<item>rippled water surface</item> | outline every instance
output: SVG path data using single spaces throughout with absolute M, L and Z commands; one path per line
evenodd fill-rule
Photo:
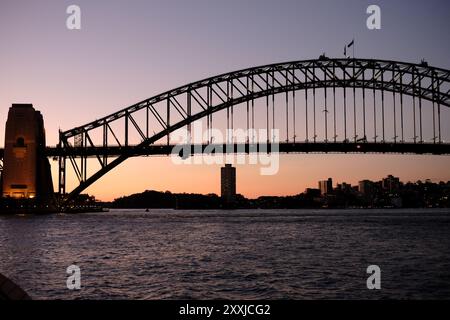
M 35 299 L 273 299 L 286 298 L 290 299 L 409 298 L 450 298 L 450 210 L 421 209 L 417 210 L 273 210 L 196 211 L 153 210 L 147 214 L 144 210 L 112 210 L 108 213 L 90 213 L 74 215 L 19 216 L 0 216 L 0 272 L 14 280 Z M 66 267 L 76 263 L 81 269 L 82 288 L 78 292 L 66 289 Z M 379 292 L 366 289 L 367 266 L 373 264 L 381 266 L 382 288 Z

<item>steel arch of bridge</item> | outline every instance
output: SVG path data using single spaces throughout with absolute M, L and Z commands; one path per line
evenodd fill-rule
M 220 110 L 227 109 L 227 127 L 233 127 L 232 107 L 236 104 L 247 103 L 247 129 L 254 127 L 254 99 L 266 97 L 267 109 L 255 111 L 266 115 L 269 130 L 269 97 L 281 93 L 286 93 L 286 103 L 288 103 L 288 94 L 292 93 L 294 106 L 293 113 L 289 118 L 289 110 L 286 105 L 286 130 L 289 130 L 289 122 L 293 117 L 294 140 L 295 145 L 295 92 L 301 90 L 312 91 L 314 100 L 309 102 L 314 108 L 314 134 L 311 141 L 308 136 L 308 116 L 305 121 L 306 131 L 306 140 L 303 144 L 316 143 L 315 97 L 317 88 L 332 88 L 334 96 L 336 88 L 344 88 L 344 143 L 351 143 L 349 139 L 350 123 L 354 126 L 353 144 L 361 141 L 357 139 L 356 130 L 357 124 L 364 128 L 364 142 L 368 143 L 366 136 L 366 126 L 372 125 L 376 133 L 371 143 L 381 143 L 400 144 L 404 143 L 403 95 L 412 96 L 418 107 L 418 115 L 414 105 L 414 133 L 413 144 L 423 145 L 422 100 L 432 101 L 433 107 L 433 144 L 442 145 L 441 134 L 441 106 L 450 107 L 450 71 L 429 66 L 424 62 L 419 64 L 369 59 L 330 59 L 322 55 L 319 59 L 274 64 L 246 69 L 215 76 L 168 91 L 145 100 L 107 116 L 84 125 L 60 133 L 60 140 L 58 148 L 59 166 L 59 195 L 66 195 L 66 166 L 69 159 L 80 184 L 64 199 L 70 200 L 105 174 L 130 157 L 145 153 L 152 144 L 176 130 L 187 126 L 189 131 L 192 122 L 203 118 L 207 119 L 208 127 L 212 126 L 213 114 Z M 394 141 L 385 140 L 385 119 L 384 108 L 386 91 L 394 94 L 394 118 L 395 120 L 395 94 L 400 94 L 400 104 L 397 108 L 402 125 L 397 129 L 397 120 L 394 121 Z M 374 91 L 374 116 L 375 114 L 375 91 L 381 91 L 381 103 L 376 107 L 382 111 L 382 124 L 381 141 L 377 139 L 376 115 L 373 119 L 374 123 L 366 123 L 366 115 L 365 94 L 366 90 Z M 354 97 L 356 88 L 363 89 L 363 124 L 356 122 L 356 102 L 354 102 L 354 122 L 348 120 L 345 113 L 347 109 L 346 92 L 352 89 Z M 336 143 L 336 101 L 333 101 L 334 123 L 329 124 L 325 115 L 325 141 L 320 141 L 321 145 Z M 102 169 L 87 177 L 87 160 L 93 148 L 98 148 L 95 155 Z M 121 142 L 110 123 L 121 119 L 125 120 L 121 129 L 124 137 Z M 129 143 L 129 131 L 131 127 L 140 135 L 141 143 L 132 146 Z M 132 115 L 141 110 L 146 110 L 146 125 L 139 125 Z M 99 127 L 103 132 L 103 138 L 100 145 L 94 143 L 90 133 Z M 110 154 L 107 149 L 114 144 L 121 150 L 118 157 L 109 162 Z M 161 127 L 160 131 L 150 134 L 150 118 L 157 121 Z M 332 112 L 331 106 L 327 110 L 327 90 L 325 90 L 325 113 Z M 176 114 L 179 120 L 175 122 L 170 117 Z M 335 134 L 328 139 L 329 132 Z M 78 165 L 77 158 L 81 160 Z

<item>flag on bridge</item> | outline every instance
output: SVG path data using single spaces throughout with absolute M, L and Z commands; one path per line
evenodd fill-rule
M 349 48 L 354 47 L 354 38 L 349 44 L 344 47 L 344 55 L 347 59 L 348 58 L 347 53 L 347 48 Z M 353 58 L 354 56 L 354 48 L 353 49 Z

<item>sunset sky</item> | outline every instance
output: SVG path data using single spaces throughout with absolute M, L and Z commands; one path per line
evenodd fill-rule
M 39 1 L 1 0 L 0 9 L 0 145 L 4 144 L 4 130 L 8 109 L 12 103 L 31 103 L 44 114 L 48 145 L 57 145 L 58 129 L 67 130 L 106 115 L 167 90 L 211 76 L 248 67 L 286 61 L 312 59 L 325 52 L 330 57 L 343 57 L 343 46 L 354 38 L 357 57 L 385 59 L 417 63 L 424 57 L 432 66 L 450 69 L 449 15 L 450 2 L 445 0 L 411 1 L 313 0 L 309 1 L 294 0 L 266 1 L 262 0 L 110 1 Z M 317 181 L 330 177 L 336 182 L 356 183 L 364 178 L 377 180 L 389 174 L 399 176 L 403 181 L 423 179 L 450 180 L 450 156 L 364 155 L 317 155 L 281 155 L 279 174 L 272 176 L 260 176 L 260 165 L 237 165 L 238 192 L 246 196 L 298 194 L 308 187 L 317 187 Z M 117 197 L 150 189 L 177 192 L 220 193 L 220 166 L 196 165 L 174 165 L 168 157 L 143 157 L 129 159 L 89 188 L 87 192 L 102 200 L 111 200 Z M 371 31 L 366 28 L 366 7 L 377 3 L 382 9 L 382 30 Z M 75 3 L 81 7 L 81 30 L 67 30 L 66 25 L 66 7 Z M 57 180 L 57 162 L 51 161 L 55 187 Z M 450 125 L 443 123 L 445 139 L 450 140 Z

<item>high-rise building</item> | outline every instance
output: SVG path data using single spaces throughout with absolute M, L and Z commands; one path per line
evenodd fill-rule
M 225 167 L 221 167 L 221 196 L 224 201 L 229 202 L 233 202 L 235 198 L 236 194 L 236 169 L 234 166 L 233 168 L 231 164 L 226 164 Z
M 382 188 L 392 193 L 398 191 L 400 187 L 400 179 L 391 175 L 390 175 L 382 180 Z
M 45 154 L 45 134 L 43 118 L 40 112 L 35 110 L 31 104 L 13 104 L 8 113 L 5 131 L 5 144 L 4 155 L 2 192 L 4 197 L 21 198 L 37 198 L 40 200 L 47 201 L 53 197 L 53 187 L 49 162 Z
M 374 189 L 374 184 L 372 181 L 368 180 L 362 180 L 364 181 L 360 181 L 358 187 L 358 191 L 364 195 L 370 195 L 373 193 Z
M 339 192 L 350 193 L 354 190 L 351 184 L 345 183 L 347 182 L 343 182 L 339 184 L 337 184 L 336 189 L 337 190 L 341 191 Z
M 333 190 L 332 179 L 333 178 L 328 178 L 327 180 L 319 181 L 319 187 L 321 194 L 322 195 L 331 194 Z

